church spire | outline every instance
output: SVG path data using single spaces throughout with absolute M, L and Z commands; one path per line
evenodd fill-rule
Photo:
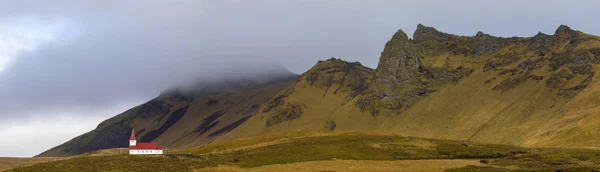
M 131 132 L 130 140 L 136 140 L 134 130 L 133 128 Z

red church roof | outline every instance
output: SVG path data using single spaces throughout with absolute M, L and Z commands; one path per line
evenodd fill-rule
M 136 146 L 130 146 L 130 149 L 136 150 L 136 149 L 153 150 L 162 150 L 162 147 L 160 146 L 158 146 L 154 143 L 137 143 Z
M 136 140 L 134 132 L 134 129 L 132 129 L 131 136 L 130 135 L 130 140 Z

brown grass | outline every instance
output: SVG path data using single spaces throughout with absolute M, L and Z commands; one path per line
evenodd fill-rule
M 65 159 L 66 158 L 51 157 L 47 157 L 27 158 L 18 158 L 4 157 L 0 157 L 0 171 L 3 171 L 18 167 L 31 165 L 39 163 L 49 162 L 59 160 Z
M 383 172 L 388 171 L 392 172 L 399 171 L 429 171 L 433 172 L 438 171 L 443 171 L 446 169 L 466 166 L 470 165 L 479 166 L 483 165 L 477 160 L 467 160 L 457 159 L 455 160 L 409 160 L 387 161 L 354 160 L 337 160 L 317 161 L 282 164 L 269 165 L 251 168 L 241 168 L 236 166 L 226 165 L 195 170 L 195 172 L 216 171 L 248 172 L 260 172 L 283 171 L 297 171 L 301 172 L 328 171 L 378 171 Z

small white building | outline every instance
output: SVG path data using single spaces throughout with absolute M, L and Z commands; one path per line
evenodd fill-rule
M 154 143 L 137 143 L 135 136 L 134 130 L 132 128 L 132 131 L 129 142 L 129 154 L 134 155 L 139 155 L 158 154 L 163 154 L 163 148 L 160 146 L 158 146 Z

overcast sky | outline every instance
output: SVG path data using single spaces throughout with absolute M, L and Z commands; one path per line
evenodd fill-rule
M 32 156 L 95 128 L 99 122 L 152 98 L 170 86 L 199 78 L 217 77 L 239 73 L 250 73 L 266 67 L 281 65 L 294 73 L 301 74 L 319 60 L 336 57 L 351 61 L 359 61 L 368 67 L 375 68 L 384 44 L 398 28 L 412 35 L 418 23 L 435 27 L 439 30 L 461 35 L 473 35 L 478 31 L 505 37 L 534 35 L 539 31 L 552 34 L 561 23 L 594 35 L 600 35 L 598 1 L 533 0 L 505 0 L 501 1 L 461 0 L 380 1 L 372 0 L 302 0 L 298 1 L 222 0 L 217 1 L 185 0 L 160 1 L 146 0 L 133 1 L 123 0 L 82 1 L 76 0 L 1 0 L 0 5 L 0 139 L 0 156 Z

